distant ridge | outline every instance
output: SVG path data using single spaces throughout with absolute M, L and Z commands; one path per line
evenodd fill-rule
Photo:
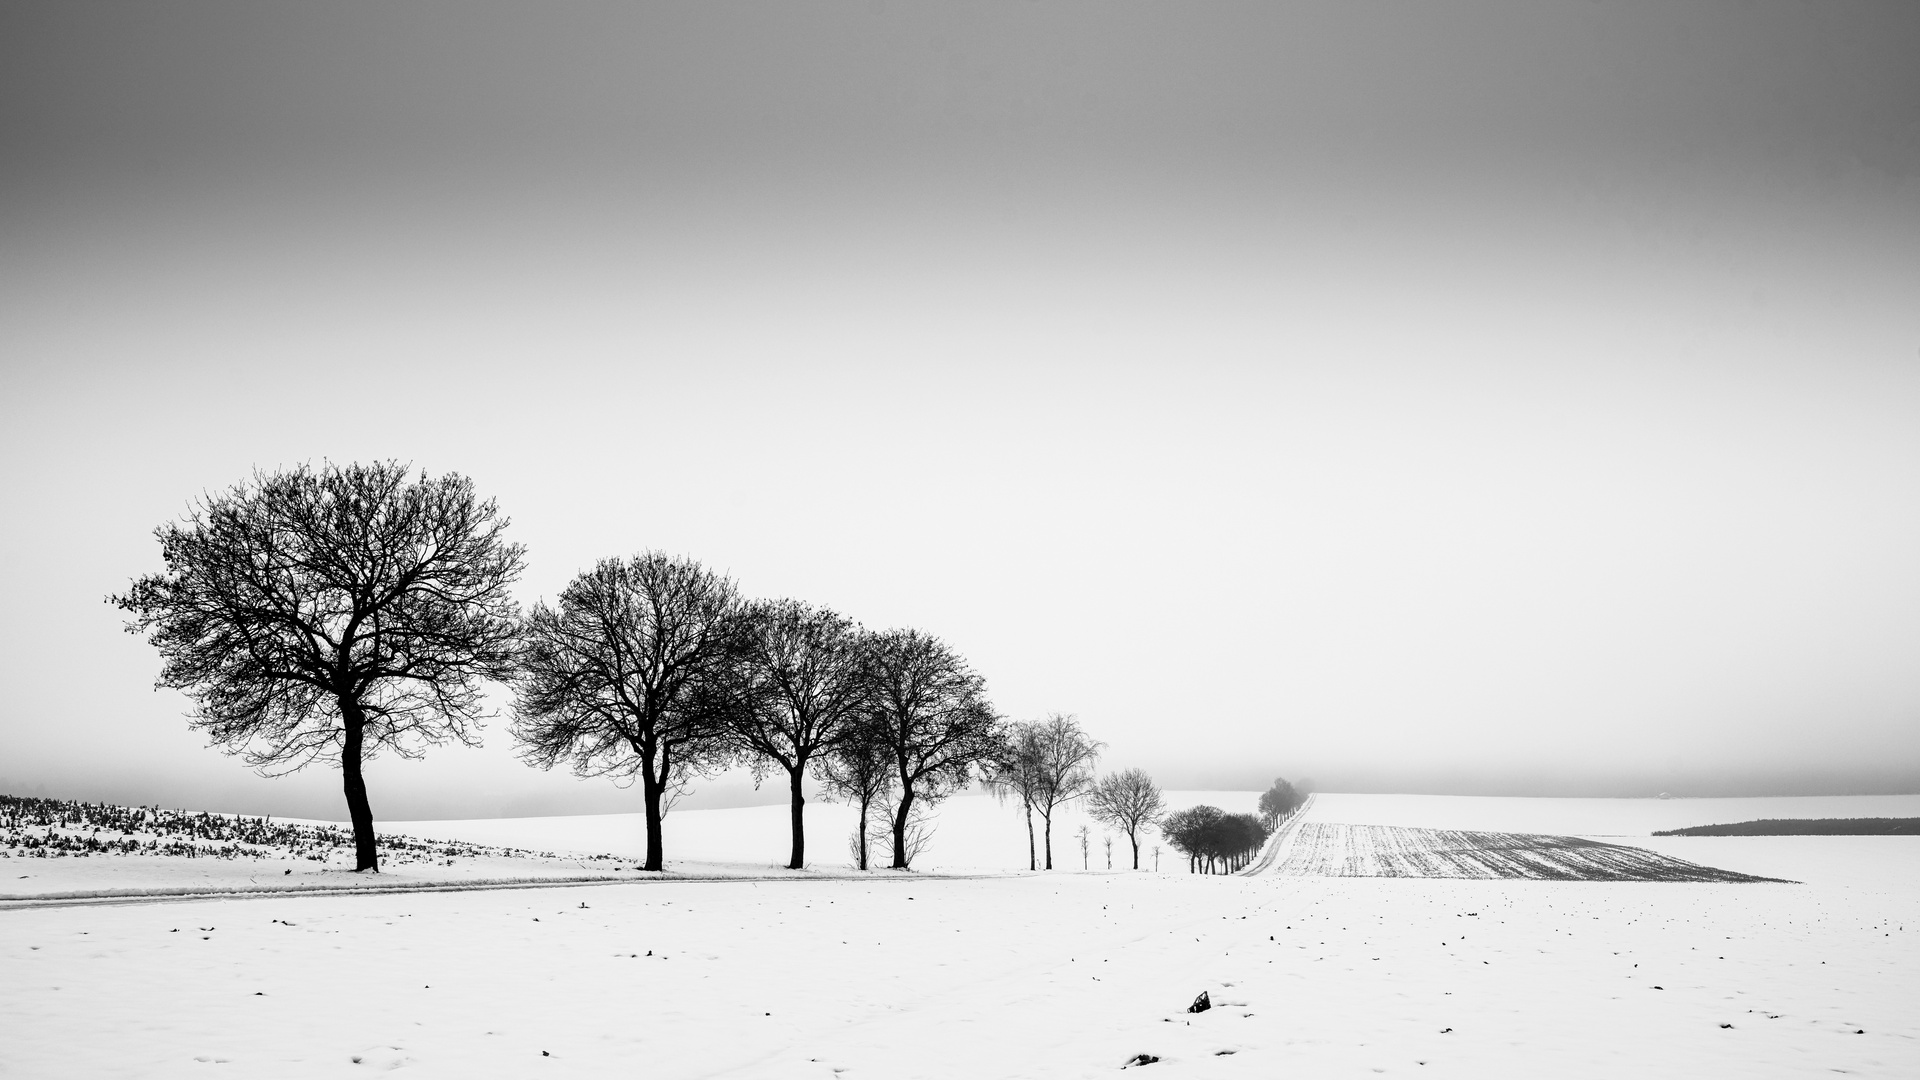
M 1920 818 L 1831 818 L 1827 819 L 1764 819 L 1728 824 L 1716 824 L 1653 832 L 1652 836 L 1785 836 L 1808 835 L 1920 835 Z

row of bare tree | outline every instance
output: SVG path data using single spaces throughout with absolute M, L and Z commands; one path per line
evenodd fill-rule
M 859 859 L 866 866 L 866 817 L 890 794 L 894 867 L 907 866 L 916 811 L 969 782 L 975 766 L 1004 757 L 1004 725 L 985 698 L 984 682 L 950 646 L 918 630 L 866 631 L 841 615 L 797 601 L 748 602 L 728 579 L 688 559 L 655 552 L 601 561 L 523 616 L 508 590 L 524 569 L 524 549 L 503 539 L 507 520 L 461 476 L 415 477 L 400 463 L 265 472 L 193 507 L 185 519 L 157 529 L 167 570 L 143 577 L 109 601 L 130 614 L 129 632 L 148 634 L 164 660 L 157 686 L 185 691 L 194 701 L 193 725 L 264 772 L 289 772 L 321 759 L 340 766 L 361 869 L 377 870 L 378 854 L 362 764 L 382 748 L 410 757 L 439 742 L 477 743 L 487 681 L 513 687 L 512 732 L 534 765 L 639 780 L 647 832 L 646 869 L 662 867 L 661 815 L 690 777 L 745 760 L 760 777 L 777 766 L 787 776 L 792 802 L 792 867 L 804 865 L 803 780 L 811 771 L 861 809 Z
M 1017 800 L 1024 814 L 1029 842 L 1029 869 L 1054 869 L 1051 830 L 1056 812 L 1065 804 L 1085 798 L 1090 817 L 1126 835 L 1132 849 L 1133 869 L 1139 869 L 1139 844 L 1142 831 L 1157 821 L 1165 808 L 1160 791 L 1146 772 L 1134 768 L 1096 779 L 1094 765 L 1104 745 L 1085 733 L 1074 716 L 1056 713 L 1042 721 L 1013 723 L 1007 730 L 1001 752 L 987 763 L 983 778 L 990 790 L 1003 800 Z M 1037 813 L 1042 823 L 1037 844 L 1033 820 Z
M 1270 833 L 1270 829 L 1259 817 L 1249 814 L 1229 814 L 1213 806 L 1201 805 L 1168 815 L 1161 823 L 1162 832 L 1173 846 L 1188 856 L 1190 872 L 1213 873 L 1230 873 L 1243 867 L 1256 855 Z
M 804 782 L 811 774 L 860 812 L 853 853 L 862 870 L 869 865 L 869 819 L 881 810 L 894 867 L 906 869 L 918 847 L 923 810 L 980 776 L 1027 813 L 1030 867 L 1040 866 L 1032 819 L 1039 813 L 1046 868 L 1052 869 L 1051 826 L 1059 806 L 1086 797 L 1092 816 L 1129 836 L 1138 869 L 1140 835 L 1163 812 L 1159 790 L 1139 769 L 1094 779 L 1100 745 L 1070 715 L 1008 725 L 990 707 L 982 678 L 947 644 L 918 630 L 868 631 L 835 612 L 797 601 L 750 601 L 728 579 L 688 559 L 655 552 L 601 561 L 524 615 L 509 592 L 525 567 L 525 549 L 504 539 L 507 520 L 461 476 L 415 476 L 405 464 L 383 462 L 259 473 L 156 530 L 166 567 L 108 600 L 129 614 L 128 631 L 149 636 L 164 660 L 156 686 L 184 691 L 194 702 L 191 725 L 270 775 L 328 760 L 340 767 L 361 870 L 378 870 L 378 848 L 362 766 L 382 749 L 412 758 L 443 742 L 477 745 L 487 682 L 506 683 L 514 692 L 511 728 L 525 758 L 536 766 L 635 780 L 641 790 L 649 871 L 663 867 L 662 815 L 692 777 L 745 762 L 760 780 L 777 769 L 786 779 L 791 801 L 791 868 L 805 865 Z
M 638 777 L 648 836 L 646 869 L 662 866 L 661 821 L 667 800 L 692 776 L 744 762 L 760 777 L 776 768 L 785 774 L 791 802 L 791 868 L 805 865 L 804 780 L 814 773 L 861 810 L 857 859 L 866 868 L 867 817 L 876 802 L 891 795 L 892 866 L 909 866 L 916 811 L 969 782 L 975 766 L 996 758 L 1003 743 L 1002 723 L 986 699 L 983 679 L 945 642 L 916 630 L 867 631 L 837 613 L 797 601 L 747 602 L 729 580 L 688 559 L 651 551 L 625 559 L 605 559 L 570 583 L 553 605 L 537 604 L 523 623 L 512 728 L 528 759 L 543 768 L 567 765 L 580 774 Z

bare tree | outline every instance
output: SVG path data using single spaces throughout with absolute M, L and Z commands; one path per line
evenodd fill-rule
M 666 803 L 694 775 L 723 762 L 729 753 L 728 722 L 738 707 L 728 675 L 738 647 L 738 598 L 732 582 L 687 559 L 649 551 L 624 561 L 608 558 L 575 578 L 559 596 L 557 607 L 537 604 L 525 622 L 525 640 L 512 726 L 526 760 L 544 769 L 565 762 L 580 776 L 640 777 L 647 836 L 646 871 L 663 869 L 661 825 Z
M 731 731 L 736 744 L 751 757 L 757 782 L 769 764 L 778 765 L 788 776 L 791 811 L 791 870 L 804 867 L 804 779 L 812 762 L 850 738 L 866 708 L 866 682 L 863 677 L 863 635 L 852 622 L 832 612 L 791 600 L 754 605 L 743 620 L 740 654 L 741 707 L 731 711 Z
M 1040 760 L 1040 725 L 1028 722 L 1016 722 L 1009 727 L 1000 753 L 984 765 L 983 782 L 999 801 L 1018 798 L 1022 808 L 1029 840 L 1029 871 L 1038 869 L 1038 852 L 1033 816 L 1041 785 Z
M 869 716 L 853 724 L 848 736 L 819 761 L 819 776 L 829 793 L 857 806 L 859 818 L 852 842 L 857 869 L 869 870 L 870 809 L 892 790 L 894 770 L 885 728 Z
M 409 465 L 382 462 L 262 473 L 221 495 L 206 497 L 182 521 L 156 529 L 167 571 L 138 579 L 108 602 L 131 614 L 129 633 L 150 634 L 164 661 L 156 687 L 183 690 L 196 702 L 190 725 L 267 775 L 284 775 L 320 759 L 338 763 L 354 834 L 357 870 L 378 871 L 378 852 L 362 765 L 380 749 L 415 758 L 428 746 L 451 740 L 473 746 L 484 714 L 480 681 L 511 676 L 517 608 L 508 591 L 524 566 L 523 549 L 502 539 L 507 524 L 492 501 L 477 501 L 471 482 L 458 475 L 409 479 Z
M 1083 871 L 1090 869 L 1090 829 L 1087 825 L 1081 824 L 1076 833 L 1083 858 Z
M 1094 784 L 1093 764 L 1104 744 L 1090 738 L 1072 715 L 1055 713 L 1035 726 L 1035 786 L 1034 806 L 1042 814 L 1046 870 L 1053 868 L 1051 848 L 1051 821 L 1056 809 L 1086 794 Z
M 1112 863 L 1113 837 L 1108 833 L 1103 833 L 1102 837 L 1106 863 L 1106 869 L 1112 870 Z
M 1134 768 L 1105 776 L 1088 795 L 1088 811 L 1095 819 L 1125 833 L 1132 848 L 1134 870 L 1139 870 L 1140 834 L 1142 830 L 1156 823 L 1164 812 L 1164 803 L 1159 789 L 1150 776 L 1140 769 Z
M 1199 872 L 1211 873 L 1217 854 L 1215 841 L 1220 833 L 1225 813 L 1218 808 L 1208 805 L 1200 805 L 1166 815 L 1160 822 L 1161 833 L 1171 845 L 1189 858 L 1189 873 Z
M 893 869 L 908 869 L 912 857 L 910 830 L 916 803 L 934 804 L 970 781 L 974 767 L 991 760 L 1003 750 L 1002 724 L 984 698 L 984 681 L 943 642 L 915 630 L 894 630 L 878 636 L 868 654 L 867 675 L 876 720 L 884 733 L 898 799 L 893 815 Z

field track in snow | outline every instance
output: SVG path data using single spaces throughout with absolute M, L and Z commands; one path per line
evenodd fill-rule
M 1250 872 L 1284 876 L 1558 880 L 1562 881 L 1757 882 L 1776 880 L 1707 867 L 1638 848 L 1575 837 L 1531 834 L 1330 823 L 1303 820 L 1283 832 Z

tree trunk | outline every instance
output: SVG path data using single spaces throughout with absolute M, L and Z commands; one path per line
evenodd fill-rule
M 789 869 L 798 870 L 804 867 L 805 842 L 804 838 L 803 809 L 805 801 L 803 791 L 804 761 L 790 771 L 791 809 L 791 829 L 792 837 Z
M 358 702 L 344 697 L 340 701 L 345 735 L 341 758 L 344 791 L 354 835 L 356 854 L 356 872 L 379 872 L 378 853 L 373 820 L 362 771 L 364 726 L 364 714 Z
M 893 820 L 893 869 L 909 869 L 909 855 L 907 849 L 907 829 L 913 794 L 911 785 L 903 785 L 902 797 Z
M 656 754 L 650 749 L 642 752 L 642 777 L 644 817 L 647 836 L 646 860 L 643 869 L 652 872 L 663 871 L 662 806 L 665 784 L 665 768 L 655 770 Z
M 1132 850 L 1132 869 L 1136 871 L 1139 870 L 1139 845 L 1136 836 L 1133 832 L 1129 832 L 1128 836 Z
M 862 871 L 869 870 L 868 843 L 867 838 L 871 796 L 863 794 L 860 799 L 857 844 L 857 868 Z
M 1026 824 L 1029 837 L 1029 871 L 1035 871 L 1038 865 L 1037 860 L 1035 834 L 1032 821 L 1032 808 L 1031 803 L 1023 802 L 1026 814 Z
M 1045 869 L 1049 871 L 1053 870 L 1051 846 L 1051 806 L 1045 806 L 1043 810 L 1043 824 L 1045 859 Z

